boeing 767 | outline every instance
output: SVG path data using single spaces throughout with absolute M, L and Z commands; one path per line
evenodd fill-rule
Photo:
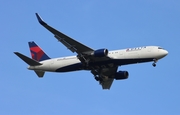
M 28 69 L 30 70 L 34 70 L 38 77 L 43 77 L 45 72 L 66 72 L 84 70 L 90 71 L 93 75 L 95 79 L 96 80 L 101 84 L 103 89 L 110 89 L 114 79 L 116 80 L 120 80 L 127 79 L 129 75 L 128 71 L 118 71 L 118 66 L 121 66 L 131 64 L 135 64 L 147 62 L 153 62 L 153 66 L 155 67 L 158 60 L 164 57 L 168 54 L 168 51 L 158 46 L 145 46 L 133 48 L 129 48 L 117 50 L 109 51 L 105 48 L 96 50 L 89 47 L 71 38 L 55 29 L 42 20 L 42 19 L 36 12 L 36 16 L 37 18 L 39 23 L 52 33 L 53 33 L 54 37 L 64 45 L 71 51 L 77 53 L 77 55 L 73 56 L 64 57 L 56 58 L 51 58 L 34 42 L 29 42 L 29 45 L 32 58 L 30 58 L 18 52 L 14 52 L 16 55 L 29 65 Z

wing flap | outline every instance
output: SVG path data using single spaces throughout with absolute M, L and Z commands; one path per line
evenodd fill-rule
M 56 35 L 54 37 L 58 39 L 58 41 L 59 41 L 64 45 L 70 50 L 74 53 L 74 52 L 78 52 L 78 51 L 75 47 L 71 45 L 62 38 Z

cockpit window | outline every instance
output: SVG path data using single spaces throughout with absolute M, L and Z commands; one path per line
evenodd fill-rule
M 162 47 L 158 47 L 158 49 L 164 49 Z

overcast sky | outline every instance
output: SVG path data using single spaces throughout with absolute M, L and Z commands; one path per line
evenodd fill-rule
M 117 0 L 113 1 L 107 0 L 90 0 L 64 1 L 60 0 L 28 1 L 13 1 L 1 0 L 0 9 L 0 43 L 1 54 L 0 67 L 0 115 L 47 115 L 51 114 L 58 115 L 121 115 L 179 115 L 180 113 L 180 51 L 180 2 L 177 0 L 129 0 L 125 2 Z M 115 80 L 110 90 L 103 90 L 93 76 L 89 71 L 82 71 L 66 73 L 50 73 L 46 72 L 44 78 L 38 78 L 34 72 L 26 69 L 28 65 L 18 58 L 13 52 L 18 51 L 30 57 L 30 53 L 28 45 L 28 41 L 34 41 L 52 58 L 66 56 L 75 55 L 59 42 L 55 39 L 53 35 L 39 24 L 35 16 L 36 12 L 40 14 L 43 19 L 50 25 L 69 36 L 86 45 L 94 49 L 105 48 L 111 50 L 135 47 L 151 45 L 155 45 L 160 46 L 168 50 L 169 54 L 164 58 L 158 62 L 156 67 L 152 67 L 152 62 L 148 63 L 128 65 L 119 67 L 118 70 L 124 70 L 128 71 L 130 75 L 128 79 L 119 81 Z

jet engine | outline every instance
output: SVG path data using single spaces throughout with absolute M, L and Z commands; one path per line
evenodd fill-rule
M 118 80 L 127 79 L 129 75 L 130 74 L 126 71 L 120 71 L 115 74 L 115 79 Z
M 108 55 L 108 50 L 106 49 L 99 49 L 97 50 L 96 50 L 91 54 L 95 57 L 104 57 Z

